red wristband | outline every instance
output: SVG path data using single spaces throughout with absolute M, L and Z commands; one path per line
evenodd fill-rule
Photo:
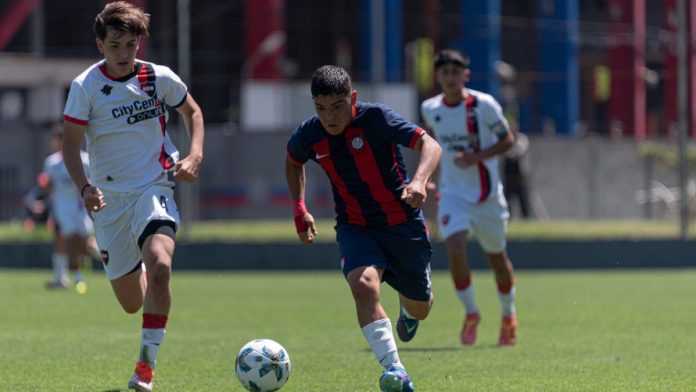
M 307 213 L 307 211 L 304 199 L 300 199 L 296 201 L 295 202 L 293 208 L 293 213 L 295 217 L 300 217 Z
M 308 212 L 305 205 L 304 199 L 300 199 L 295 202 L 293 207 L 293 211 L 296 230 L 299 233 L 306 233 L 310 226 L 303 220 L 304 215 Z

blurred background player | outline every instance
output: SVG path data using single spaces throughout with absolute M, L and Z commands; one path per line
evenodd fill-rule
M 203 157 L 204 125 L 202 112 L 180 78 L 167 67 L 135 59 L 141 38 L 148 36 L 150 15 L 130 3 L 119 1 L 108 3 L 95 19 L 96 46 L 105 58 L 92 65 L 72 81 L 64 113 L 65 135 L 63 151 L 68 170 L 94 220 L 95 231 L 106 273 L 118 301 L 127 313 L 135 313 L 143 307 L 140 355 L 127 387 L 141 391 L 152 391 L 157 356 L 164 337 L 171 305 L 171 266 L 175 245 L 175 235 L 179 222 L 178 208 L 174 199 L 174 182 L 168 177 L 171 171 L 175 181 L 194 181 L 198 176 L 200 163 Z M 191 140 L 189 155 L 179 161 L 179 152 L 171 141 L 167 129 L 168 113 L 165 104 L 173 107 L 180 113 Z M 81 163 L 80 147 L 85 137 L 91 164 L 89 181 Z M 148 273 L 143 274 L 143 263 Z
M 74 279 L 77 292 L 83 294 L 87 288 L 81 266 L 86 256 L 98 257 L 98 251 L 94 239 L 91 235 L 92 225 L 79 193 L 70 176 L 64 163 L 62 150 L 63 142 L 63 129 L 61 124 L 55 124 L 51 131 L 50 147 L 54 152 L 45 159 L 43 170 L 45 181 L 43 185 L 50 195 L 51 214 L 55 222 L 52 262 L 56 280 L 48 283 L 47 287 L 58 288 L 64 288 L 68 286 L 69 280 L 66 270 L 67 265 Z M 85 173 L 89 170 L 89 159 L 86 152 L 81 151 L 80 156 Z
M 46 225 L 48 229 L 53 229 L 53 222 L 50 216 L 49 194 L 47 187 L 47 178 L 45 173 L 41 172 L 37 177 L 36 182 L 28 192 L 23 197 L 23 203 L 25 210 L 25 217 L 23 223 L 23 227 L 26 232 L 30 232 L 34 230 L 37 225 Z
M 512 216 L 513 208 L 513 200 L 516 200 L 519 207 L 519 216 L 524 219 L 533 218 L 534 214 L 531 203 L 529 186 L 531 173 L 531 167 L 529 161 L 529 139 L 524 133 L 519 131 L 517 123 L 509 119 L 510 131 L 514 134 L 515 141 L 514 146 L 508 150 L 503 155 L 502 163 L 503 167 L 502 170 L 504 186 L 503 188 L 505 197 L 508 202 L 510 211 Z
M 499 105 L 492 96 L 463 87 L 470 77 L 469 58 L 458 51 L 446 49 L 437 53 L 434 59 L 435 77 L 443 92 L 424 101 L 420 107 L 423 119 L 443 148 L 439 174 L 439 194 L 438 219 L 440 232 L 446 240 L 450 270 L 458 296 L 465 307 L 466 315 L 460 337 L 462 344 L 469 345 L 475 343 L 477 328 L 481 318 L 475 298 L 470 269 L 466 255 L 468 232 L 474 232 L 495 274 L 502 314 L 502 323 L 499 338 L 499 346 L 514 345 L 516 341 L 516 326 L 515 293 L 513 268 L 506 252 L 506 233 L 509 214 L 498 169 L 498 157 L 514 145 L 514 137 Z
M 430 277 L 431 248 L 421 209 L 426 196 L 425 186 L 437 164 L 441 151 L 439 145 L 422 128 L 404 119 L 385 105 L 357 102 L 357 93 L 352 87 L 350 76 L 342 67 L 328 65 L 317 69 L 312 78 L 311 89 L 316 115 L 301 124 L 291 136 L 287 146 L 286 175 L 291 197 L 294 201 L 294 213 L 297 232 L 302 243 L 312 243 L 317 235 L 315 222 L 305 205 L 305 163 L 310 160 L 317 162 L 328 175 L 333 190 L 337 223 L 335 228 L 341 254 L 341 267 L 354 297 L 359 325 L 374 354 L 385 369 L 380 379 L 381 391 L 413 391 L 414 387 L 399 358 L 390 321 L 380 302 L 380 284 L 384 280 L 399 293 L 401 308 L 396 330 L 401 341 L 410 341 L 415 335 L 419 322 L 429 314 L 433 300 Z M 399 144 L 420 152 L 420 160 L 412 181 L 408 179 Z

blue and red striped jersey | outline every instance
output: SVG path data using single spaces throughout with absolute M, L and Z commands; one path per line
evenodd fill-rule
M 302 123 L 293 133 L 287 144 L 288 157 L 293 163 L 301 165 L 310 160 L 316 161 L 326 173 L 332 185 L 337 222 L 354 224 L 364 226 L 391 226 L 403 223 L 410 219 L 419 217 L 421 212 L 400 200 L 402 190 L 409 181 L 402 155 L 400 151 L 400 145 L 412 148 L 425 132 L 422 128 L 407 120 L 385 105 L 357 102 L 353 110 L 354 116 L 347 128 L 339 135 L 331 135 L 327 133 L 316 115 Z

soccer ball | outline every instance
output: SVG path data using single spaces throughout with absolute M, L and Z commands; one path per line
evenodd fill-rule
M 270 392 L 279 390 L 287 381 L 290 375 L 291 365 L 289 355 L 285 349 L 278 343 L 269 339 L 256 339 L 245 344 L 238 353 L 236 359 L 236 374 L 241 384 L 246 390 L 254 392 Z

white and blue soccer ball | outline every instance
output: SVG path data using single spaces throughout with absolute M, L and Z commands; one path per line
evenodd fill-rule
M 257 339 L 249 342 L 242 347 L 236 357 L 236 374 L 242 386 L 247 390 L 253 392 L 269 392 L 276 391 L 283 387 L 289 378 L 291 367 L 290 357 L 286 350 L 278 343 L 269 339 Z

